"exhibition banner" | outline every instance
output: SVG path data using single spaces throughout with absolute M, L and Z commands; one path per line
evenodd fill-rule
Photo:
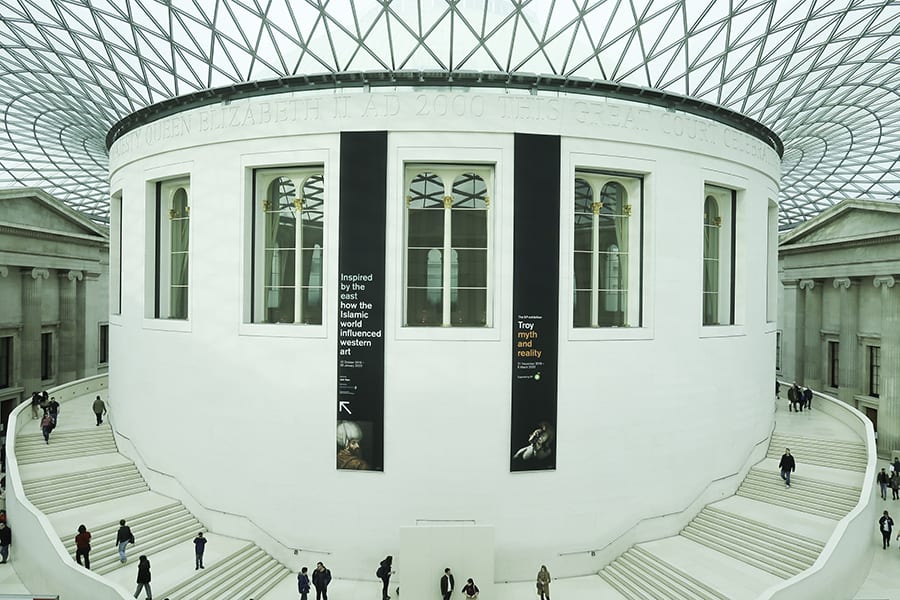
M 510 471 L 548 470 L 556 468 L 556 436 L 558 375 L 560 176 L 560 137 L 516 133 L 514 167 L 514 254 L 512 336 L 512 366 Z
M 384 337 L 387 133 L 382 131 L 370 132 L 342 132 L 340 158 L 339 289 L 338 305 L 336 467 L 343 470 L 383 470 L 384 430 Z

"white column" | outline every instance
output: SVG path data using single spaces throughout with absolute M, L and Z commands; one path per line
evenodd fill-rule
M 60 384 L 75 380 L 77 376 L 77 365 L 81 351 L 77 344 L 77 328 L 78 322 L 76 300 L 76 281 L 83 279 L 83 273 L 79 271 L 63 271 L 58 273 L 59 279 L 59 317 L 60 321 L 59 334 L 59 353 L 57 383 Z
M 900 449 L 900 399 L 898 395 L 898 371 L 900 364 L 900 305 L 897 295 L 894 276 L 874 277 L 874 285 L 881 288 L 881 336 L 878 423 L 879 438 L 878 443 L 879 451 L 895 453 Z
M 804 361 L 802 375 L 802 385 L 815 389 L 821 389 L 821 338 L 822 286 L 817 284 L 812 280 L 801 280 L 800 288 L 805 290 L 804 307 Z
M 30 396 L 31 392 L 41 390 L 41 341 L 43 281 L 49 278 L 49 273 L 48 269 L 32 268 L 24 268 L 20 270 L 22 277 L 22 308 L 23 322 L 21 340 L 22 349 L 21 354 L 21 364 L 22 384 L 25 389 L 25 395 Z
M 803 338 L 797 334 L 802 331 L 802 327 L 798 328 L 797 321 L 802 315 L 802 303 L 797 280 L 781 280 L 784 291 L 784 305 L 780 317 L 784 318 L 780 325 L 782 334 L 781 351 L 781 374 L 784 379 L 791 382 L 797 380 L 802 370 L 798 370 L 798 364 L 802 366 L 802 358 L 798 360 L 798 355 L 802 357 L 803 345 Z
M 859 287 L 858 282 L 847 278 L 834 279 L 834 287 L 840 290 L 839 373 L 839 399 L 852 405 L 854 395 L 858 394 L 856 365 L 858 358 L 858 345 L 857 341 L 859 309 Z

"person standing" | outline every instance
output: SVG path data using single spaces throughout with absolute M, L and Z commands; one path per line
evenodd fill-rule
M 781 458 L 779 465 L 781 472 L 781 477 L 785 482 L 787 487 L 791 487 L 790 478 L 791 472 L 795 471 L 795 462 L 794 458 L 791 454 L 789 448 L 785 448 L 785 452 Z
M 890 480 L 890 478 L 883 467 L 880 473 L 878 473 L 876 480 L 880 487 L 880 489 L 882 500 L 886 500 L 886 490 Z
M 119 523 L 120 526 L 117 533 L 116 544 L 121 564 L 126 562 L 126 549 L 128 544 L 134 544 L 134 537 L 130 528 L 126 524 L 126 522 L 123 518 Z
M 546 566 L 542 565 L 537 575 L 537 580 L 536 582 L 537 590 L 541 600 L 550 600 L 550 585 L 551 579 L 550 574 Z
M 390 598 L 389 591 L 389 584 L 391 576 L 394 572 L 392 569 L 392 556 L 388 554 L 380 563 L 380 565 L 376 572 L 377 577 L 382 580 L 383 586 L 382 596 L 383 594 L 383 600 L 387 600 Z
M 91 549 L 90 542 L 92 536 L 90 532 L 88 532 L 85 525 L 81 524 L 78 528 L 78 533 L 75 538 L 76 550 L 76 561 L 79 565 L 83 565 L 86 569 L 90 570 L 90 563 L 89 554 Z M 84 559 L 82 564 L 82 558 Z
M 207 540 L 202 531 L 197 534 L 193 541 L 195 548 L 195 570 L 197 570 L 205 568 L 203 564 L 203 556 Z
M 789 412 L 792 412 L 794 409 L 796 401 L 796 385 L 793 385 L 788 388 Z
M 96 417 L 96 425 L 98 426 L 102 424 L 103 420 L 102 418 L 104 414 L 106 414 L 107 410 L 104 402 L 98 394 L 93 402 L 92 409 Z
M 326 568 L 322 562 L 318 562 L 316 568 L 313 572 L 312 579 L 312 583 L 316 590 L 316 600 L 328 600 L 327 588 L 331 581 L 331 575 L 330 570 Z
M 307 596 L 310 591 L 310 582 L 309 577 L 307 573 L 308 569 L 304 565 L 298 575 L 298 591 L 300 595 L 300 600 L 307 600 Z
M 811 404 L 813 396 L 812 390 L 807 386 L 803 391 L 803 404 L 808 409 L 806 410 L 811 410 Z M 801 409 L 802 412 L 802 406 Z
M 444 574 L 441 578 L 440 583 L 440 589 L 442 596 L 442 600 L 449 600 L 455 587 L 454 577 L 450 568 L 444 568 Z
M 55 422 L 48 412 L 45 412 L 41 420 L 40 425 L 41 431 L 44 438 L 46 444 L 49 444 L 49 437 L 51 433 L 55 426 Z
M 10 544 L 11 546 L 11 528 L 4 522 L 0 522 L 0 559 L 0 563 L 7 563 Z
M 146 600 L 152 600 L 152 593 L 150 584 L 151 580 L 151 575 L 150 562 L 144 554 L 139 557 L 138 569 L 136 582 L 137 587 L 133 597 L 137 599 L 142 589 L 146 591 Z
M 883 539 L 883 550 L 890 546 L 890 538 L 893 526 L 893 521 L 886 509 L 879 521 L 879 526 Z
M 477 586 L 474 582 L 472 578 L 468 578 L 466 585 L 461 589 L 467 599 L 474 599 L 478 598 L 479 590 Z

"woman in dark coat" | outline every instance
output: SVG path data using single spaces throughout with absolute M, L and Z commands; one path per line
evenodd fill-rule
M 147 600 L 152 600 L 152 593 L 150 585 L 151 579 L 150 563 L 145 555 L 141 555 L 139 558 L 137 578 L 137 587 L 133 597 L 136 599 L 143 588 L 146 592 L 146 596 Z
M 90 569 L 90 562 L 89 555 L 91 548 L 90 544 L 91 538 L 91 533 L 87 531 L 86 526 L 82 524 L 78 528 L 78 533 L 75 538 L 76 550 L 76 560 L 80 566 L 83 560 L 83 566 L 88 569 Z
M 392 566 L 392 556 L 388 555 L 385 559 L 382 560 L 376 574 L 381 580 L 383 584 L 383 600 L 388 600 L 390 597 L 388 591 L 390 579 L 393 573 Z

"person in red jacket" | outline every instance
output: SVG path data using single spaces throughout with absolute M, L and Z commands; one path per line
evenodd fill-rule
M 76 550 L 76 561 L 79 565 L 83 565 L 86 569 L 90 570 L 90 562 L 89 555 L 91 548 L 90 543 L 91 537 L 91 533 L 87 530 L 85 525 L 81 524 L 78 528 L 78 533 L 75 538 Z M 84 560 L 82 564 L 82 556 Z

